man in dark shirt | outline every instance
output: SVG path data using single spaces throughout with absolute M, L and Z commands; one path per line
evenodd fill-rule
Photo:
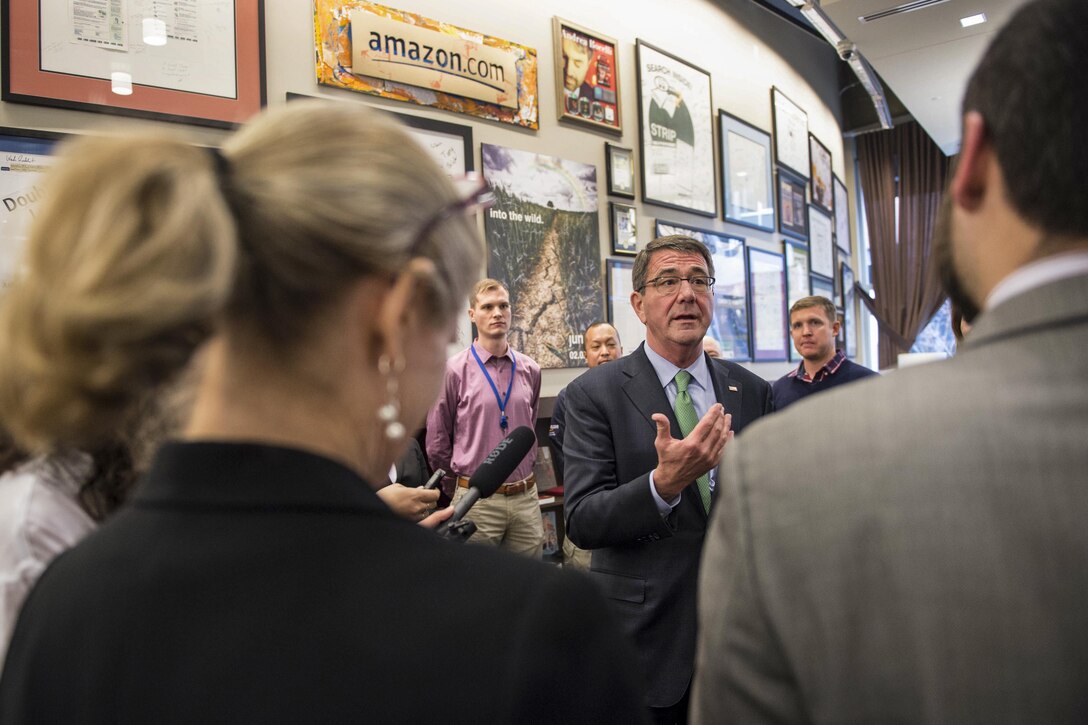
M 592 368 L 622 356 L 623 352 L 618 333 L 615 327 L 606 322 L 595 322 L 586 329 L 583 338 L 587 367 Z M 559 393 L 554 407 L 549 430 L 549 440 L 553 456 L 553 460 L 561 481 L 563 480 L 564 460 L 562 448 L 565 423 L 565 399 L 566 387 Z M 591 553 L 575 546 L 569 538 L 565 538 L 563 546 L 564 554 L 564 562 L 581 569 L 589 569 Z
M 803 359 L 799 367 L 773 383 L 774 404 L 777 411 L 809 395 L 866 377 L 878 374 L 847 359 L 843 352 L 834 346 L 840 327 L 834 304 L 824 296 L 809 296 L 799 300 L 790 308 L 790 331 L 794 346 Z

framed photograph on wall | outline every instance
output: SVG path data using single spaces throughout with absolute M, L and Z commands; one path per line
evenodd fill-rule
M 808 244 L 788 239 L 783 241 L 783 247 L 786 270 L 787 294 L 787 308 L 791 307 L 796 301 L 811 294 Z
M 637 255 L 637 211 L 634 206 L 610 201 L 610 228 L 613 254 L 633 256 Z
M 723 215 L 726 221 L 770 232 L 775 231 L 775 197 L 772 164 L 771 138 L 769 134 L 719 109 L 719 142 L 721 163 Z
M 746 244 L 743 238 L 710 230 L 700 229 L 676 223 L 657 220 L 655 227 L 655 236 L 682 234 L 702 242 L 708 247 L 714 264 L 713 315 L 707 334 L 719 341 L 726 359 L 745 361 L 751 359 L 749 324 L 748 283 L 745 250 Z
M 793 102 L 779 88 L 771 87 L 775 157 L 777 164 L 786 167 L 797 175 L 807 180 L 809 175 L 809 154 L 807 113 Z
M 785 275 L 783 255 L 754 247 L 748 247 L 749 285 L 751 292 L 751 317 L 753 361 L 783 361 L 788 360 Z
M 557 109 L 559 121 L 570 121 L 617 133 L 622 133 L 622 118 L 620 96 L 618 45 L 616 40 L 555 16 L 553 26 Z
M 780 167 L 777 173 L 777 187 L 779 232 L 804 240 L 808 238 L 808 225 L 806 195 L 806 182 L 798 176 Z
M 633 150 L 605 142 L 606 157 L 606 170 L 608 189 L 610 195 L 633 199 L 635 195 L 635 184 Z
M 473 132 L 470 126 L 400 113 L 393 114 L 409 127 L 409 131 L 424 147 L 451 177 L 460 177 L 475 170 L 473 152 Z
M 246 121 L 265 105 L 263 1 L 208 0 L 185 22 L 175 21 L 172 10 L 159 16 L 149 3 L 85 3 L 84 12 L 67 0 L 41 0 L 37 2 L 4 1 L 2 100 L 6 101 L 228 128 Z M 153 32 L 144 33 L 144 19 L 163 21 Z
M 811 289 L 808 245 L 801 242 L 785 239 L 783 243 L 786 272 L 786 288 L 787 292 L 786 305 L 787 336 L 789 337 L 789 311 L 796 301 L 811 294 Z M 800 357 L 792 343 L 792 339 L 788 339 L 789 360 L 798 361 Z
M 425 148 L 431 156 L 451 177 L 458 178 L 475 170 L 473 150 L 473 132 L 470 126 L 392 111 L 386 111 L 409 128 L 405 129 Z M 285 99 L 289 102 L 301 100 L 318 100 L 329 103 L 347 102 L 328 98 L 288 92 Z
M 0 211 L 0 289 L 5 288 L 18 269 L 29 230 L 29 226 L 42 200 L 39 184 L 54 159 L 54 146 L 66 136 L 59 133 L 13 128 L 0 127 L 0 197 L 4 201 Z
M 833 176 L 835 219 L 835 239 L 837 248 L 847 255 L 851 254 L 852 247 L 850 233 L 849 202 L 847 189 L 845 185 L 837 176 Z
M 813 273 L 822 275 L 829 279 L 833 279 L 835 275 L 834 242 L 833 243 L 831 218 L 825 213 L 810 205 L 808 209 L 810 264 Z
M 834 283 L 831 278 L 816 274 L 812 274 L 810 277 L 811 294 L 815 296 L 821 296 L 825 297 L 833 302 L 835 294 Z
M 607 318 L 619 334 L 622 345 L 629 354 L 645 340 L 645 327 L 634 311 L 630 301 L 633 290 L 632 277 L 634 262 L 629 260 L 606 259 Z
M 717 216 L 712 117 L 711 78 L 709 73 L 641 40 L 636 40 L 639 101 L 639 132 L 643 201 L 710 217 Z
M 854 274 L 852 268 L 843 261 L 840 268 L 841 276 L 841 283 L 843 299 L 843 323 L 845 339 L 844 351 L 847 356 L 852 358 L 857 356 L 856 310 L 856 299 L 854 287 Z
M 831 153 L 815 136 L 809 134 L 810 146 L 811 172 L 810 178 L 811 196 L 811 203 L 819 207 L 830 214 L 834 212 L 832 157 Z

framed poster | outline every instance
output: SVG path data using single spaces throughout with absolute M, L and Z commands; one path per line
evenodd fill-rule
M 473 132 L 470 126 L 458 124 L 392 111 L 387 111 L 407 127 L 407 131 L 429 152 L 432 157 L 451 177 L 458 178 L 475 170 L 473 151 Z M 289 102 L 299 100 L 317 100 L 330 103 L 338 103 L 343 101 L 317 96 L 310 96 L 287 91 L 285 99 Z
M 635 195 L 633 150 L 605 142 L 606 156 L 606 169 L 608 192 L 611 195 L 633 199 Z
M 606 263 L 607 275 L 607 318 L 619 334 L 621 343 L 628 352 L 632 351 L 645 340 L 645 327 L 635 312 L 631 304 L 631 295 L 634 291 L 632 281 L 633 261 L 627 260 L 607 259 Z
M 742 361 L 751 359 L 749 327 L 748 282 L 745 253 L 746 244 L 744 238 L 659 220 L 655 224 L 655 236 L 678 234 L 688 236 L 703 243 L 708 247 L 714 264 L 713 315 L 707 334 L 721 342 L 723 358 Z
M 717 216 L 712 118 L 711 77 L 709 73 L 641 40 L 636 41 L 639 100 L 639 129 L 643 201 L 712 217 Z
M 811 294 L 808 246 L 804 243 L 792 240 L 783 240 L 783 247 L 786 271 L 787 289 L 787 308 L 791 308 L 795 302 Z
M 851 247 L 848 192 L 846 186 L 837 176 L 833 176 L 833 180 L 835 219 L 835 239 L 837 248 L 847 255 L 851 255 Z
M 580 338 L 585 328 L 602 317 L 598 198 L 595 165 L 484 143 L 481 148 L 483 174 L 495 194 L 496 203 L 483 214 L 488 251 L 488 276 L 503 282 L 509 291 L 513 315 L 509 335 L 513 347 L 531 357 L 544 369 L 586 366 Z
M 473 151 L 473 132 L 470 126 L 458 124 L 401 113 L 394 113 L 408 128 L 411 135 L 417 139 L 446 172 L 452 177 L 460 177 L 475 170 Z
M 771 88 L 775 156 L 777 164 L 786 167 L 795 174 L 807 180 L 809 173 L 809 155 L 807 114 L 776 87 Z
M 2 100 L 226 128 L 245 122 L 265 105 L 264 12 L 263 1 L 210 0 L 186 4 L 187 12 L 175 13 L 173 3 L 73 2 L 69 0 L 42 0 L 35 2 L 4 0 Z M 144 19 L 163 21 L 154 34 L 144 35 Z
M 833 279 L 835 275 L 834 245 L 832 235 L 832 229 L 831 218 L 823 212 L 810 205 L 808 209 L 809 233 L 810 265 L 813 273 L 822 275 L 829 279 Z
M 771 138 L 769 134 L 719 109 L 719 142 L 721 161 L 723 215 L 726 221 L 771 232 L 775 230 L 775 198 L 772 164 Z
M 841 274 L 841 282 L 843 297 L 843 322 L 845 342 L 844 350 L 847 357 L 853 358 L 857 356 L 856 300 L 854 286 L 854 274 L 852 268 L 843 261 L 840 268 Z
M 809 134 L 811 166 L 810 184 L 811 190 L 811 202 L 830 214 L 834 212 L 832 157 L 830 152 L 815 136 Z
M 811 294 L 815 296 L 822 296 L 833 302 L 835 294 L 834 289 L 834 283 L 832 279 L 815 274 L 810 275 Z
M 609 205 L 610 213 L 610 228 L 613 254 L 633 256 L 637 255 L 637 211 L 634 206 L 610 201 Z
M 616 40 L 555 16 L 553 22 L 556 92 L 558 119 L 573 121 L 616 133 L 622 132 L 618 53 L 618 46 Z
M 29 225 L 41 201 L 41 182 L 43 176 L 53 162 L 53 154 L 56 143 L 63 138 L 63 134 L 21 129 L 0 127 L 0 196 L 3 202 L 0 212 L 0 290 L 6 287 L 19 267 L 29 230 Z
M 785 277 L 783 255 L 753 247 L 748 247 L 749 275 L 752 302 L 751 306 L 752 312 L 751 316 L 753 361 L 784 361 L 788 359 Z
M 806 184 L 803 179 L 783 168 L 779 168 L 777 189 L 778 205 L 779 231 L 802 240 L 807 239 L 808 233 L 808 224 L 806 198 Z
M 319 84 L 390 99 L 418 104 L 533 129 L 539 128 L 537 49 L 438 20 L 363 0 L 314 0 L 316 79 Z

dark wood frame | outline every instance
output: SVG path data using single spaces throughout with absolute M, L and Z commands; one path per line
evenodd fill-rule
M 744 226 L 771 232 L 775 231 L 777 211 L 775 181 L 773 170 L 774 165 L 771 135 L 739 118 L 719 109 L 718 118 L 719 156 L 721 183 L 722 215 L 725 221 Z M 731 206 L 729 199 L 731 192 L 728 137 L 730 132 L 738 133 L 748 140 L 761 145 L 766 150 L 765 179 L 769 195 L 770 225 L 764 225 L 745 220 L 736 216 L 730 216 Z
M 795 159 L 782 159 L 781 150 L 783 146 L 782 140 L 788 129 L 785 125 L 785 119 L 781 118 L 778 111 L 779 97 L 783 104 L 783 108 L 787 104 L 797 110 L 804 118 L 804 129 L 793 129 L 798 132 L 805 143 L 806 151 L 808 147 L 808 123 L 807 112 L 790 99 L 786 94 L 776 87 L 771 87 L 772 122 L 774 142 L 775 161 L 778 166 L 785 168 L 807 181 L 810 167 L 807 151 L 803 163 L 799 164 L 800 168 L 796 168 L 788 162 Z
M 636 39 L 636 63 L 638 100 L 640 159 L 640 177 L 642 192 L 642 202 L 709 217 L 718 217 L 717 203 L 718 197 L 715 165 L 711 157 L 710 174 L 711 193 L 709 200 L 711 209 L 705 210 L 649 196 L 646 180 L 646 166 L 654 161 L 648 153 L 649 140 L 646 128 L 648 121 L 643 112 L 644 101 L 642 88 L 643 80 L 642 65 L 643 47 L 664 56 L 674 62 L 706 76 L 707 82 L 707 107 L 710 114 L 708 128 L 709 138 L 705 139 L 707 152 L 712 154 L 715 147 L 714 140 L 712 77 L 709 72 L 660 48 L 650 44 L 640 39 Z
M 637 234 L 638 222 L 638 211 L 636 207 L 632 205 L 615 202 L 609 202 L 609 222 L 611 241 L 612 253 L 617 255 L 636 256 L 638 252 L 638 238 Z M 631 212 L 635 212 L 634 246 L 631 248 L 621 247 L 619 243 L 619 238 L 617 222 L 617 213 L 621 211 L 626 213 Z
M 749 324 L 751 344 L 752 361 L 765 362 L 787 361 L 789 357 L 788 315 L 785 302 L 787 293 L 785 273 L 784 254 L 756 247 L 749 246 L 747 250 L 748 262 L 750 309 L 750 320 Z M 782 293 L 780 302 L 782 307 L 781 314 L 783 322 L 778 337 L 772 342 L 779 343 L 772 352 L 769 346 L 759 348 L 758 331 L 756 320 L 758 306 L 756 302 L 756 298 L 759 291 L 753 260 L 758 255 L 764 255 L 777 258 L 782 277 L 781 284 Z
M 810 161 L 810 175 L 809 179 L 811 204 L 830 214 L 834 214 L 834 183 L 833 158 L 829 149 L 814 135 L 809 133 Z M 829 177 L 825 179 L 817 176 L 817 155 L 826 158 L 826 167 Z M 830 198 L 830 204 L 823 204 L 820 199 L 818 193 L 820 182 L 826 182 L 826 191 Z
M 776 181 L 776 194 L 777 212 L 779 232 L 804 241 L 808 239 L 807 183 L 802 178 L 783 167 L 778 167 Z M 788 220 L 785 212 L 787 208 L 783 195 L 784 191 L 783 184 L 788 184 L 791 197 L 789 209 L 794 209 L 799 194 L 802 207 L 803 226 L 799 226 L 793 221 L 792 217 Z
M 609 195 L 631 199 L 635 199 L 635 186 L 636 172 L 633 149 L 619 146 L 605 142 L 605 158 L 606 164 L 607 190 Z M 614 153 L 618 155 L 627 155 L 629 163 L 631 190 L 629 191 L 619 189 L 615 183 L 615 169 L 613 158 Z

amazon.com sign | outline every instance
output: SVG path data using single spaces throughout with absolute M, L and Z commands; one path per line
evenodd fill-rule
M 353 9 L 350 15 L 352 46 L 352 74 L 371 77 L 425 88 L 511 108 L 518 108 L 517 77 L 517 54 L 452 35 L 406 23 L 361 9 Z

